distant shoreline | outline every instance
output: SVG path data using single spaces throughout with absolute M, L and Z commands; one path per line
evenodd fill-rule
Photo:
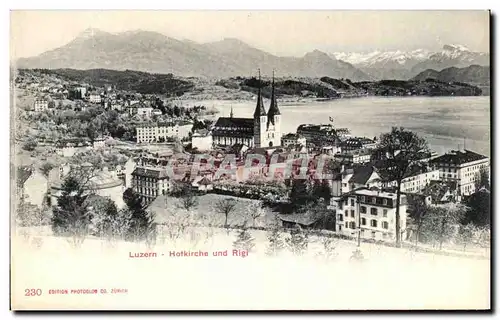
M 363 96 L 353 96 L 340 98 L 326 99 L 322 100 L 317 98 L 311 98 L 291 99 L 283 99 L 285 100 L 278 99 L 278 104 L 285 106 L 305 105 L 307 104 L 316 103 L 320 104 L 334 101 L 338 101 L 355 99 L 378 98 L 402 98 L 406 99 L 417 98 L 463 98 L 480 97 L 491 98 L 487 95 L 473 96 L 431 96 L 423 95 L 401 96 L 386 96 L 368 95 Z M 220 99 L 214 98 L 212 99 L 179 99 L 176 101 L 180 101 L 183 103 L 196 105 L 202 103 L 213 102 L 217 102 L 224 105 L 226 104 L 229 105 L 233 103 L 252 103 L 256 101 L 253 99 Z

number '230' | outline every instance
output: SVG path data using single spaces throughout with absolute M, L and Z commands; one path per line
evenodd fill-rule
M 42 290 L 40 289 L 25 289 L 25 296 L 41 296 L 42 292 Z

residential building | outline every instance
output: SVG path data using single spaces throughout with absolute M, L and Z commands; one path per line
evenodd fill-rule
M 305 138 L 307 142 L 307 144 L 312 143 L 321 145 L 325 144 L 330 145 L 335 145 L 339 143 L 340 139 L 334 126 L 330 124 L 326 125 L 308 124 L 300 124 L 297 129 L 297 134 Z
M 89 102 L 98 104 L 101 103 L 102 99 L 101 95 L 96 93 L 91 93 L 89 96 Z
M 358 164 L 367 163 L 371 161 L 371 150 L 365 149 L 358 149 L 354 150 L 350 150 L 343 152 L 334 154 L 335 161 L 336 160 L 342 163 L 349 164 Z
M 273 76 L 272 85 L 272 89 L 270 106 L 267 113 L 265 109 L 260 87 L 258 90 L 257 102 L 253 118 L 234 118 L 232 110 L 230 117 L 220 117 L 215 124 L 212 132 L 214 144 L 221 146 L 230 146 L 236 143 L 244 144 L 251 148 L 270 147 L 281 146 L 281 115 L 275 94 L 274 81 Z
M 48 109 L 49 104 L 47 100 L 43 99 L 36 99 L 34 102 L 34 107 L 33 107 L 35 112 L 42 112 Z
M 136 128 L 136 137 L 137 143 L 154 142 L 165 142 L 169 138 L 174 138 L 183 139 L 188 138 L 191 131 L 193 125 L 190 123 L 176 123 L 174 124 L 160 124 L 140 126 Z
M 291 133 L 289 133 L 281 137 L 281 146 L 285 147 L 285 148 L 289 146 L 290 145 L 297 145 L 297 144 L 301 145 L 306 146 L 307 141 L 306 141 L 305 137 L 301 136 L 297 134 Z
M 166 169 L 157 167 L 137 166 L 132 173 L 132 189 L 142 197 L 146 204 L 150 203 L 159 195 L 164 195 L 170 191 L 171 187 L 171 182 Z
M 206 192 L 213 190 L 213 184 L 211 180 L 206 176 L 198 176 L 200 177 L 195 178 L 191 184 L 191 186 L 195 189 L 199 191 Z
M 377 147 L 376 141 L 365 137 L 352 137 L 350 138 L 345 140 L 340 143 L 343 152 L 346 152 L 354 150 L 367 149 L 373 149 Z
M 381 192 L 376 188 L 360 188 L 347 193 L 341 197 L 336 219 L 337 231 L 342 234 L 352 236 L 358 236 L 359 231 L 361 238 L 379 240 L 393 241 L 396 237 L 396 201 L 397 195 L 394 193 Z M 400 227 L 402 238 L 405 239 L 405 234 L 407 215 L 407 203 L 405 195 L 401 195 L 399 209 Z
M 341 151 L 340 147 L 336 146 L 323 146 L 320 151 L 321 154 L 323 154 L 327 155 L 332 156 L 341 152 Z
M 114 102 L 116 103 L 112 103 L 111 106 L 111 110 L 113 110 L 122 111 L 123 107 L 121 103 Z
M 365 187 L 369 188 L 374 187 L 381 187 L 382 183 L 382 180 L 377 170 L 374 166 L 370 165 L 363 165 L 359 166 L 355 166 L 350 168 L 346 168 L 343 165 L 339 173 L 335 174 L 331 182 L 332 196 L 335 197 L 339 197 L 346 193 L 359 188 Z
M 466 196 L 476 192 L 476 182 L 479 181 L 479 177 L 481 170 L 486 170 L 489 175 L 489 158 L 485 156 L 469 150 L 453 150 L 448 153 L 430 160 L 428 163 L 436 169 L 439 170 L 439 178 L 443 181 L 456 181 L 458 190 L 460 196 Z
M 435 169 L 428 169 L 430 170 L 425 170 L 409 173 L 402 181 L 401 188 L 401 192 L 406 193 L 418 193 L 422 192 L 425 188 L 431 184 L 431 181 L 435 181 L 439 180 L 439 170 Z

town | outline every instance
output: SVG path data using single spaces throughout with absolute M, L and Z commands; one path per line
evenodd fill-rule
M 16 222 L 20 226 L 50 226 L 55 234 L 86 236 L 117 235 L 129 240 L 158 232 L 160 226 L 199 225 L 240 230 L 235 249 L 252 250 L 250 229 L 268 230 L 291 230 L 292 237 L 316 230 L 327 230 L 334 236 L 361 242 L 370 241 L 386 245 L 418 245 L 435 249 L 446 247 L 456 251 L 475 246 L 489 246 L 490 229 L 490 166 L 488 157 L 462 147 L 443 154 L 436 154 L 424 139 L 404 128 L 395 128 L 376 137 L 354 136 L 348 128 L 335 126 L 332 119 L 327 123 L 303 123 L 293 132 L 282 132 L 282 116 L 273 73 L 270 83 L 271 96 L 266 104 L 259 85 L 255 98 L 253 117 L 240 117 L 232 110 L 228 117 L 218 116 L 218 110 L 202 105 L 186 106 L 173 94 L 142 94 L 132 90 L 117 89 L 113 82 L 101 88 L 86 82 L 68 80 L 37 70 L 18 70 L 13 80 L 15 100 L 15 162 L 12 169 L 17 180 Z M 79 211 L 93 214 L 78 216 Z M 85 227 L 73 228 L 76 223 Z M 127 219 L 127 211 L 134 218 Z M 185 212 L 183 216 L 171 212 Z M 125 223 L 126 231 L 119 229 Z

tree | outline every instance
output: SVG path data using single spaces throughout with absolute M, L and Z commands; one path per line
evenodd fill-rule
M 49 162 L 45 162 L 40 166 L 40 170 L 45 177 L 48 178 L 50 172 L 54 167 L 55 166 L 51 163 Z
M 243 250 L 247 250 L 248 252 L 252 251 L 255 245 L 254 243 L 254 239 L 248 231 L 246 227 L 244 227 L 244 228 L 240 230 L 236 239 L 233 243 L 233 247 L 234 249 Z
M 400 215 L 401 189 L 402 181 L 406 176 L 410 167 L 421 159 L 425 157 L 429 150 L 426 140 L 420 137 L 415 133 L 408 131 L 403 128 L 399 128 L 393 127 L 390 133 L 386 133 L 381 135 L 378 149 L 385 155 L 386 165 L 380 169 L 382 176 L 390 182 L 395 180 L 396 184 L 396 210 L 395 214 L 396 238 L 396 246 L 401 247 L 401 221 Z
M 248 207 L 247 206 L 249 214 L 252 220 L 252 226 L 255 227 L 256 225 L 255 223 L 256 219 L 265 215 L 265 212 L 262 207 L 262 203 L 261 201 L 255 202 L 252 201 Z
M 127 207 L 130 212 L 130 226 L 128 234 L 128 238 L 133 241 L 142 240 L 149 240 L 155 238 L 156 226 L 154 222 L 154 215 L 147 211 L 146 210 L 146 206 L 143 202 L 141 196 L 130 188 L 125 191 L 123 195 L 123 199 Z
M 191 209 L 192 208 L 197 206 L 198 204 L 198 199 L 196 195 L 194 193 L 190 185 L 189 184 L 185 184 L 182 189 L 182 192 L 180 201 L 182 206 L 185 210 L 190 211 Z
M 221 199 L 216 202 L 215 205 L 215 209 L 223 214 L 224 214 L 225 218 L 224 227 L 228 229 L 228 216 L 234 211 L 237 204 L 237 203 L 234 199 L 230 198 L 224 198 L 226 199 Z
M 319 181 L 315 181 L 313 188 L 312 193 L 313 198 L 318 200 L 323 199 L 326 204 L 329 204 L 332 196 L 332 192 L 328 182 L 327 180 L 321 180 Z
M 267 255 L 274 256 L 278 254 L 285 248 L 285 244 L 281 236 L 280 228 L 276 225 L 271 229 L 271 230 L 267 232 L 267 237 L 269 242 L 266 253 Z
M 410 216 L 413 220 L 416 227 L 415 234 L 415 246 L 417 246 L 419 241 L 420 232 L 427 213 L 429 211 L 429 207 L 426 204 L 423 198 L 419 197 L 415 197 L 412 202 L 412 210 L 410 214 Z
M 103 198 L 99 198 L 99 200 L 94 200 L 91 209 L 93 212 L 93 231 L 94 235 L 102 237 L 103 236 L 110 237 L 114 236 L 111 226 L 114 220 L 116 220 L 118 215 L 118 210 L 115 203 L 111 199 Z
M 472 242 L 474 237 L 476 227 L 471 223 L 470 223 L 466 225 L 460 225 L 459 230 L 457 234 L 457 242 L 462 245 L 463 245 L 463 250 L 465 251 L 466 250 L 466 246 Z
M 475 190 L 477 191 L 484 187 L 488 190 L 490 190 L 490 186 L 489 175 L 488 170 L 485 168 L 481 168 L 478 174 L 477 173 L 477 178 L 475 182 Z
M 310 190 L 308 190 L 306 181 L 303 179 L 292 179 L 292 185 L 289 197 L 290 200 L 294 209 L 295 210 L 299 210 L 305 206 L 312 201 L 312 196 L 311 198 Z
M 92 215 L 88 208 L 87 196 L 85 193 L 85 185 L 81 183 L 77 178 L 70 174 L 64 181 L 62 188 L 62 193 L 57 202 L 57 206 L 53 209 L 52 224 L 52 229 L 55 235 L 62 236 L 67 236 L 71 237 L 74 246 L 78 246 L 82 244 L 89 231 L 89 227 L 92 220 Z
M 490 192 L 486 190 L 482 190 L 475 193 L 466 198 L 464 201 L 468 209 L 462 222 L 464 224 L 472 223 L 477 226 L 482 227 L 489 227 L 491 224 L 491 205 Z
M 478 243 L 481 247 L 486 249 L 487 251 L 491 246 L 491 231 L 489 227 L 480 227 L 479 229 L 478 227 L 477 233 Z
M 293 253 L 297 255 L 301 255 L 302 254 L 307 250 L 308 246 L 308 237 L 307 232 L 306 234 L 298 224 L 296 227 L 291 229 L 290 232 L 290 237 L 287 242 L 288 246 L 292 252 Z
M 29 138 L 23 145 L 22 148 L 27 151 L 34 151 L 38 144 L 33 138 Z
M 25 201 L 24 197 L 21 197 L 18 202 L 16 209 L 16 218 L 15 216 L 16 225 L 22 227 L 36 226 L 40 226 L 46 224 L 50 220 L 43 210 L 40 209 L 40 208 Z
M 336 255 L 335 251 L 337 242 L 335 240 L 333 237 L 324 237 L 322 240 L 323 248 L 324 252 L 323 255 L 328 259 L 335 257 Z
M 451 203 L 452 204 L 431 207 L 422 225 L 422 235 L 427 241 L 431 241 L 434 245 L 439 244 L 440 251 L 444 242 L 452 239 L 455 235 L 461 219 L 462 219 L 466 209 L 463 205 Z

